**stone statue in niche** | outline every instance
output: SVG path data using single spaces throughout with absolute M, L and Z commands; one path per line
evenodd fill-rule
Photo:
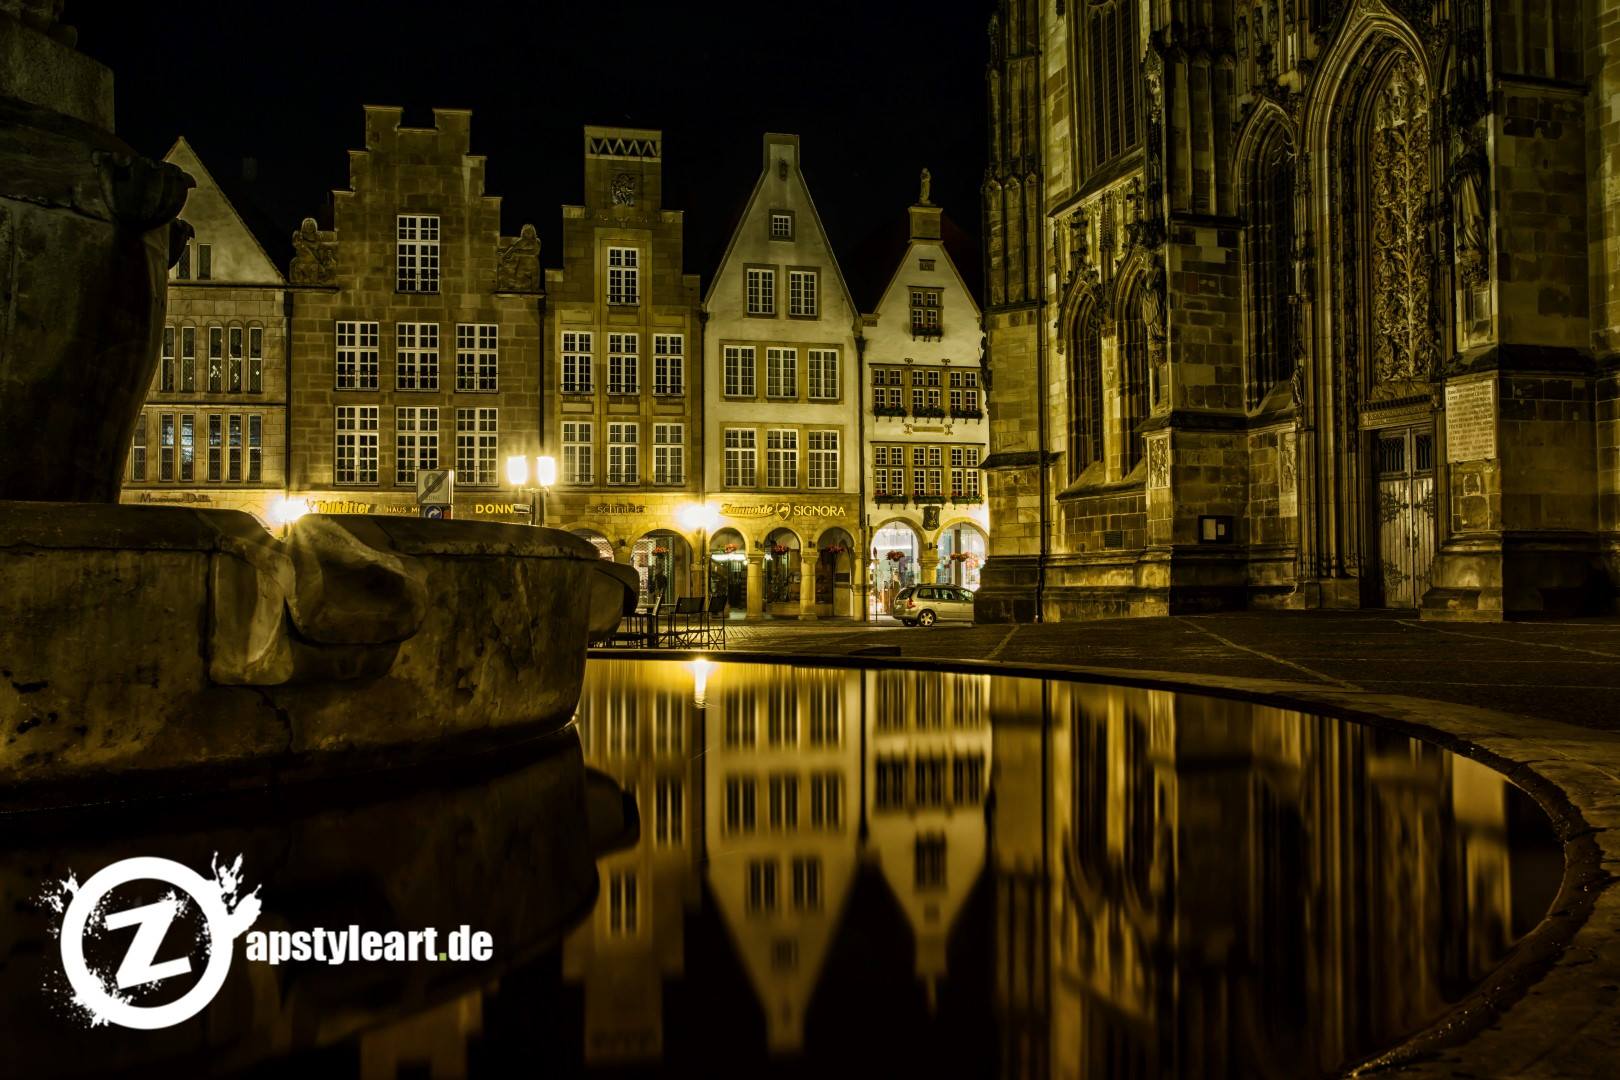
M 1483 206 L 1484 194 L 1485 154 L 1483 148 L 1476 148 L 1463 155 L 1454 166 L 1452 178 L 1456 253 L 1456 263 L 1460 279 L 1467 288 L 1478 288 L 1488 282 L 1488 236 Z
M 1160 438 L 1150 441 L 1147 446 L 1149 462 L 1148 464 L 1149 488 L 1164 488 L 1169 486 L 1169 457 L 1167 439 Z
M 538 292 L 540 285 L 540 273 L 539 260 L 541 246 L 533 224 L 524 224 L 521 229 L 519 237 L 513 240 L 500 252 L 497 274 L 497 290 L 507 292 Z
M 635 178 L 628 173 L 621 173 L 614 176 L 611 185 L 611 198 L 614 206 L 634 206 L 636 197 Z
M 305 218 L 293 236 L 294 256 L 289 267 L 289 277 L 292 284 L 307 285 L 330 285 L 336 281 L 336 262 L 334 245 L 322 236 L 314 218 Z
M 925 167 L 920 172 L 920 183 L 919 206 L 931 206 L 931 186 L 932 180 L 930 170 Z
M 1166 361 L 1166 329 L 1165 325 L 1166 275 L 1162 262 L 1155 260 L 1145 275 L 1139 296 L 1140 314 L 1146 329 L 1149 365 L 1153 375 L 1153 405 L 1158 406 L 1165 403 Z

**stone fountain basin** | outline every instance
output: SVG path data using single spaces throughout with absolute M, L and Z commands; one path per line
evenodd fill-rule
M 456 745 L 473 746 L 561 727 L 570 721 L 580 692 L 587 644 L 610 633 L 637 584 L 633 570 L 601 559 L 590 544 L 565 532 L 499 523 L 429 521 L 397 517 L 307 515 L 276 539 L 248 514 L 227 510 L 0 501 L 0 809 L 113 798 L 145 789 L 187 790 L 420 760 Z

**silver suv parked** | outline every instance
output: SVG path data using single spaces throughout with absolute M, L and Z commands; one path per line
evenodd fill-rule
M 931 626 L 937 621 L 974 621 L 973 594 L 970 590 L 946 584 L 908 586 L 897 594 L 893 607 L 893 615 L 907 626 Z

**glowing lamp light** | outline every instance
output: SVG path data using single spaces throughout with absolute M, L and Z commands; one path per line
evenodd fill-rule
M 542 487 L 548 488 L 556 484 L 557 478 L 557 463 L 555 458 L 551 456 L 541 456 L 536 459 L 537 469 L 537 483 Z
M 708 677 L 713 666 L 712 662 L 704 658 L 699 658 L 689 662 L 688 666 L 692 673 L 694 689 L 694 703 L 700 707 L 706 705 L 706 689 Z
M 289 525 L 311 511 L 307 501 L 300 499 L 280 498 L 270 508 L 270 516 L 273 522 L 278 525 Z
M 509 456 L 506 462 L 506 473 L 508 484 L 514 487 L 522 487 L 528 483 L 529 470 L 527 458 L 523 456 Z
M 689 531 L 701 530 L 712 533 L 718 524 L 719 515 L 711 505 L 694 503 L 683 506 L 679 512 L 679 520 L 683 528 Z

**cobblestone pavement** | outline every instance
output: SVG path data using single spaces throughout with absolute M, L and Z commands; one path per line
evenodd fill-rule
M 728 629 L 728 653 L 750 650 L 835 655 L 873 645 L 899 645 L 902 656 L 935 659 L 986 659 L 1284 680 L 1470 705 L 1608 730 L 1620 730 L 1620 619 L 1494 624 L 1423 623 L 1412 612 L 1297 613 L 1239 612 L 1227 614 L 1022 625 L 944 625 L 909 629 L 887 619 L 866 626 L 845 620 L 735 624 Z

